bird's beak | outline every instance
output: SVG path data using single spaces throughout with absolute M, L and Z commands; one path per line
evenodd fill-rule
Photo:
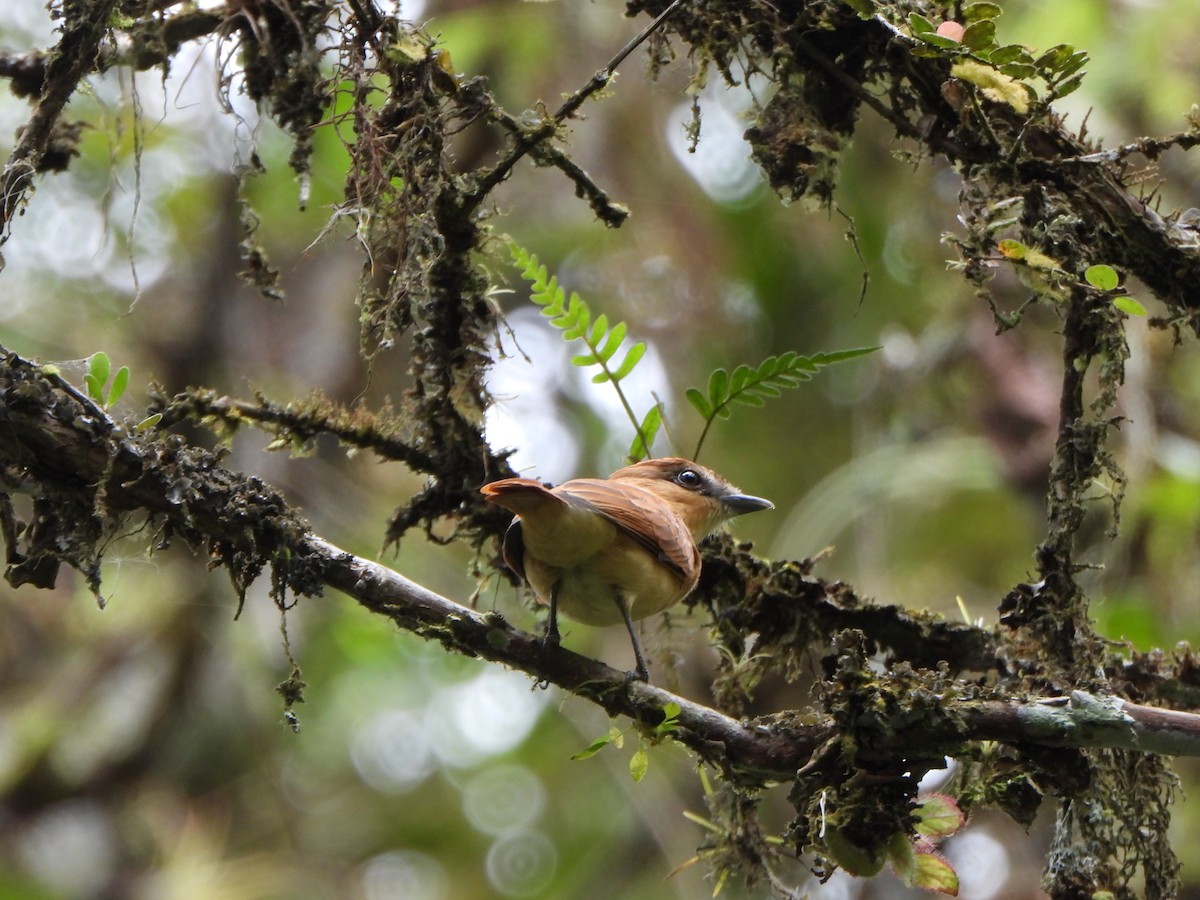
M 728 494 L 718 498 L 727 516 L 732 517 L 760 510 L 773 509 L 775 505 L 768 500 L 759 497 L 741 494 Z

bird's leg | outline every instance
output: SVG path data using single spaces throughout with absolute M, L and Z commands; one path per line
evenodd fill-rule
M 549 615 L 543 642 L 543 647 L 557 647 L 560 643 L 560 635 L 557 622 L 558 602 L 559 584 L 555 584 L 551 590 L 549 600 Z
M 633 621 L 630 614 L 628 601 L 626 597 L 618 595 L 615 600 L 629 635 L 635 655 L 636 666 L 635 673 L 638 679 L 645 682 L 649 682 L 649 674 L 634 627 Z

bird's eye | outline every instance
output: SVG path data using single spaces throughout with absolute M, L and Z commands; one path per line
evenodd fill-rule
M 676 477 L 676 482 L 682 486 L 689 488 L 693 488 L 701 486 L 702 482 L 701 476 L 695 470 L 682 470 Z

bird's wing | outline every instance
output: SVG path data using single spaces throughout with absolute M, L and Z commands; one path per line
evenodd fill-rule
M 525 545 L 520 513 L 531 512 L 547 504 L 566 504 L 566 498 L 557 495 L 539 481 L 523 478 L 510 478 L 486 484 L 480 489 L 485 499 L 518 514 L 507 529 L 502 543 L 502 554 L 505 562 L 521 579 L 526 579 L 524 560 L 525 554 Z
M 664 500 L 645 488 L 604 479 L 581 478 L 566 482 L 552 491 L 574 506 L 589 508 L 612 522 L 626 535 L 645 548 L 667 567 L 678 572 L 686 581 L 695 578 L 700 566 L 700 555 L 691 533 L 682 519 Z

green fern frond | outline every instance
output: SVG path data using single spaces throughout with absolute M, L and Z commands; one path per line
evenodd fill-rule
M 868 347 L 821 353 L 809 357 L 790 351 L 780 355 L 766 358 L 756 367 L 740 365 L 731 373 L 721 367 L 711 373 L 706 392 L 695 388 L 688 388 L 684 396 L 705 421 L 693 458 L 697 457 L 712 424 L 717 418 L 725 419 L 731 415 L 733 403 L 760 408 L 766 400 L 780 396 L 783 390 L 797 387 L 826 366 L 864 356 L 877 351 L 880 347 Z
M 634 413 L 619 383 L 630 374 L 645 354 L 647 347 L 644 342 L 636 342 L 628 346 L 619 362 L 614 362 L 625 345 L 628 328 L 625 322 L 616 322 L 610 329 L 608 316 L 602 313 L 594 318 L 588 305 L 577 292 L 567 293 L 536 256 L 518 245 L 510 242 L 510 253 L 523 278 L 530 283 L 530 300 L 541 308 L 541 313 L 566 341 L 583 341 L 587 351 L 573 356 L 570 363 L 580 367 L 599 366 L 600 370 L 591 379 L 596 384 L 611 382 L 637 435 L 631 451 L 631 458 L 640 448 L 643 458 L 649 455 L 649 448 L 661 423 L 661 410 L 656 406 L 641 423 Z

